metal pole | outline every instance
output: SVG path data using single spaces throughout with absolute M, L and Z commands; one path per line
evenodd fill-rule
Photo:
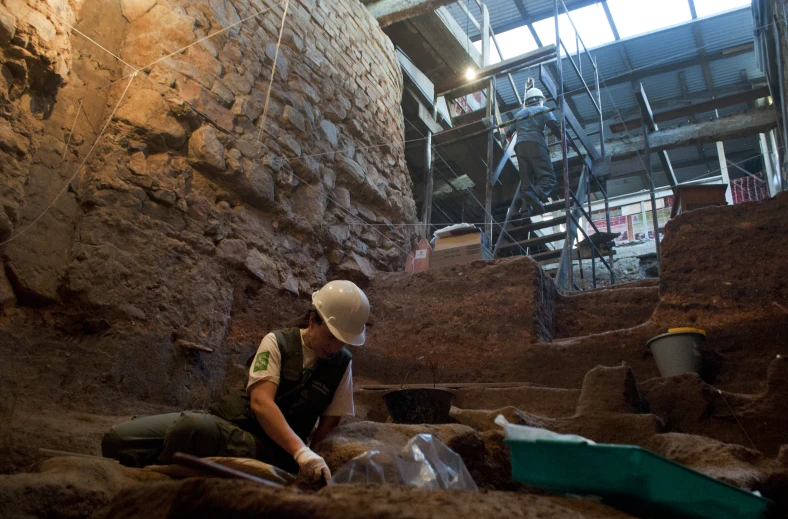
M 490 242 L 492 242 L 493 236 L 492 198 L 493 192 L 493 185 L 492 181 L 495 170 L 494 156 L 495 134 L 492 130 L 488 135 L 487 160 L 487 180 L 486 184 L 485 221 Z M 487 112 L 488 126 L 495 124 L 493 120 L 494 116 L 493 104 L 497 102 L 495 92 L 495 78 L 491 79 L 488 87 Z
M 493 236 L 492 195 L 493 188 L 492 179 L 495 166 L 494 163 L 494 154 L 495 136 L 494 131 L 490 131 L 488 135 L 487 154 L 487 180 L 485 188 L 485 232 L 492 244 Z M 487 7 L 484 3 L 478 2 L 482 13 L 482 22 L 480 31 L 482 51 L 482 66 L 488 66 L 491 62 L 491 26 L 489 12 Z M 491 129 L 494 125 L 495 107 L 496 105 L 494 75 L 488 82 L 486 104 L 486 119 L 487 127 Z
M 779 93 L 782 116 L 783 124 L 782 130 L 783 146 L 783 165 L 788 164 L 788 106 L 786 106 L 785 88 L 786 84 L 783 68 L 782 38 L 781 36 L 779 19 L 775 16 L 774 24 L 775 30 L 775 36 L 774 40 L 776 44 L 776 49 L 779 80 Z M 785 188 L 785 182 L 783 179 L 783 188 Z M 780 129 L 778 124 L 778 131 Z
M 493 258 L 494 260 L 497 256 L 498 251 L 503 242 L 508 225 L 510 222 L 510 217 L 513 213 L 515 209 L 517 201 L 519 197 L 521 182 L 518 182 L 518 185 L 511 203 L 507 211 L 507 215 L 503 224 L 500 232 L 495 244 L 493 251 Z
M 566 237 L 564 241 L 564 253 L 562 257 L 566 263 L 563 266 L 566 272 L 567 278 L 566 286 L 560 288 L 573 289 L 573 259 L 571 256 L 571 250 L 573 245 L 571 237 L 572 222 L 570 217 L 571 211 L 571 202 L 569 192 L 569 172 L 567 152 L 567 146 L 566 123 L 564 111 L 564 89 L 563 72 L 561 54 L 561 42 L 559 28 L 559 0 L 555 0 L 554 4 L 555 10 L 555 21 L 556 45 L 559 93 L 557 103 L 561 112 L 561 142 L 564 188 L 564 197 L 566 217 Z
M 593 61 L 595 72 L 595 87 L 597 92 L 599 111 L 599 128 L 600 150 L 600 156 L 605 157 L 605 144 L 604 121 L 601 98 L 601 91 L 599 79 L 599 74 L 596 59 Z M 607 179 L 603 183 L 605 202 L 606 224 L 608 233 L 611 233 L 611 224 L 610 220 L 608 196 L 606 187 L 607 185 Z M 611 267 L 614 265 L 613 251 L 609 250 L 609 263 Z M 614 269 L 611 268 L 611 285 L 615 285 L 615 278 Z
M 490 126 L 485 126 L 485 128 L 471 133 L 465 134 L 460 137 L 447 141 L 441 142 L 435 145 L 436 148 L 443 147 L 467 140 L 470 138 L 487 133 L 513 125 L 521 121 L 529 119 L 552 112 L 557 111 L 557 108 L 549 108 L 544 111 L 537 114 L 522 117 Z M 439 132 L 444 135 L 462 128 L 461 126 L 455 126 L 455 127 Z
M 645 148 L 646 171 L 648 176 L 652 209 L 653 224 L 654 230 L 655 248 L 658 264 L 658 269 L 661 269 L 661 246 L 659 238 L 659 226 L 657 208 L 655 193 L 655 185 L 653 179 L 650 153 L 651 155 L 648 130 L 644 122 L 643 129 Z
M 429 230 L 431 222 L 432 208 L 432 195 L 434 190 L 433 169 L 432 144 L 433 133 L 427 125 L 424 156 L 425 194 L 424 198 L 422 218 L 424 225 L 423 237 L 429 240 Z M 433 109 L 434 121 L 437 117 L 437 99 L 433 98 Z
M 593 218 L 592 210 L 591 191 L 591 174 L 589 174 L 587 179 L 588 185 L 587 189 L 588 205 L 588 214 L 589 220 Z M 596 258 L 595 247 L 591 247 L 592 257 L 592 280 L 593 288 L 597 288 L 596 277 L 595 260 Z
M 598 70 L 597 71 L 595 67 L 595 87 L 597 92 L 599 111 L 599 125 L 600 147 L 600 156 L 603 157 L 605 156 L 605 143 L 604 124 L 604 120 L 602 108 L 601 97 L 601 93 Z M 594 61 L 596 67 L 596 58 Z

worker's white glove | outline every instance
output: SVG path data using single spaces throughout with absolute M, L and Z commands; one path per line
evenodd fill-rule
M 305 445 L 294 454 L 294 458 L 299 466 L 300 474 L 317 482 L 322 477 L 327 483 L 331 477 L 330 471 L 324 459 Z

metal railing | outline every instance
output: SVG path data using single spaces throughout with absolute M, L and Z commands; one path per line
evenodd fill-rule
M 487 173 L 487 197 L 485 205 L 485 230 L 493 244 L 493 227 L 497 226 L 501 228 L 495 246 L 496 252 L 504 237 L 517 243 L 507 231 L 511 213 L 517 199 L 515 192 L 503 225 L 493 220 L 491 203 L 492 189 L 499 180 L 502 171 L 514 152 L 514 141 L 508 145 L 504 140 L 497 140 L 504 153 L 497 165 L 493 163 L 493 145 L 496 141 L 494 133 L 516 121 L 503 122 L 495 89 L 496 78 L 507 78 L 521 107 L 523 100 L 511 74 L 518 71 L 548 62 L 554 57 L 558 79 L 557 84 L 548 88 L 557 106 L 549 111 L 557 111 L 561 129 L 559 139 L 564 187 L 565 239 L 556 280 L 561 288 L 570 289 L 577 286 L 573 280 L 574 248 L 579 229 L 590 245 L 593 287 L 597 285 L 597 260 L 610 272 L 611 285 L 615 283 L 612 250 L 607 261 L 600 249 L 581 224 L 582 218 L 586 219 L 595 233 L 602 234 L 591 218 L 592 193 L 600 193 L 604 197 L 607 232 L 611 230 L 610 212 L 606 183 L 595 174 L 593 166 L 596 159 L 605 155 L 604 126 L 598 65 L 581 38 L 564 0 L 555 0 L 555 20 L 556 40 L 554 49 L 548 45 L 519 60 L 499 67 L 484 63 L 488 68 L 474 80 L 440 89 L 436 88 L 434 104 L 441 95 L 449 102 L 475 90 L 485 92 L 484 128 L 453 138 L 450 132 L 461 127 L 445 130 L 439 143 L 430 143 L 433 148 L 448 146 L 482 134 L 488 134 Z M 599 118 L 599 152 L 588 139 L 588 135 L 576 117 L 571 116 L 564 79 L 563 58 L 567 58 L 583 87 L 578 92 L 586 92 Z M 486 8 L 480 0 L 472 0 L 478 5 L 484 19 L 482 23 L 478 21 L 463 0 L 458 0 L 458 4 L 482 35 L 489 55 L 490 39 L 503 60 L 496 36 L 490 25 Z M 575 193 L 570 186 L 568 153 L 570 146 L 584 161 L 583 171 Z M 573 58 L 560 34 L 559 16 L 565 13 L 575 32 L 577 59 Z M 583 74 L 583 60 L 587 58 L 593 68 L 593 90 Z M 426 170 L 431 177 L 432 156 L 426 155 Z M 582 251 L 578 247 L 577 254 L 582 276 Z M 587 212 L 583 206 L 587 200 L 588 206 Z M 522 250 L 527 254 L 532 251 Z
M 611 232 L 608 196 L 604 184 L 594 175 L 593 168 L 586 177 L 585 193 L 588 200 L 589 212 L 583 210 L 583 201 L 579 200 L 571 190 L 569 176 L 568 148 L 571 140 L 567 128 L 567 102 L 565 88 L 562 49 L 575 72 L 596 111 L 599 118 L 600 156 L 604 157 L 604 124 L 598 66 L 581 37 L 564 0 L 555 0 L 556 65 L 558 74 L 557 96 L 555 100 L 559 108 L 561 134 L 560 139 L 561 145 L 564 186 L 564 196 L 566 219 L 566 237 L 556 280 L 561 288 L 574 287 L 573 261 L 572 254 L 577 235 L 576 229 L 580 230 L 591 246 L 592 258 L 592 274 L 593 286 L 596 287 L 596 256 L 598 255 L 611 275 L 611 284 L 615 284 L 615 275 L 612 267 L 613 259 L 611 250 L 609 257 L 610 263 L 606 261 L 583 227 L 572 212 L 579 210 L 591 225 L 595 233 L 600 233 L 591 217 L 591 183 L 595 180 L 604 197 L 607 232 Z M 559 18 L 564 13 L 574 30 L 577 55 L 576 63 L 561 36 Z M 582 74 L 582 62 L 581 45 L 584 54 L 593 67 L 594 83 L 597 99 Z M 582 255 L 578 246 L 578 259 L 582 277 Z M 578 143 L 572 142 L 572 147 L 579 152 Z

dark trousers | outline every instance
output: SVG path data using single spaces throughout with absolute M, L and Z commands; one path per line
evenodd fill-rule
M 143 467 L 152 464 L 169 464 L 177 451 L 201 457 L 219 456 L 251 458 L 264 460 L 265 449 L 260 439 L 230 422 L 209 413 L 197 411 L 181 412 L 139 417 L 112 427 L 105 434 L 102 441 L 102 456 L 116 459 L 126 466 Z
M 546 145 L 529 141 L 524 141 L 515 145 L 515 152 L 517 157 L 521 182 L 521 194 L 533 193 L 541 200 L 545 201 L 556 185 L 556 177 L 552 167 L 549 150 Z

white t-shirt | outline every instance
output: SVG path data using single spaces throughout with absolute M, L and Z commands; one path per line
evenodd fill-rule
M 274 333 L 270 333 L 264 337 L 259 346 L 249 371 L 247 391 L 255 384 L 262 381 L 270 381 L 278 385 L 280 381 L 281 361 L 281 353 Z M 353 386 L 352 375 L 352 360 L 348 366 L 330 404 L 322 415 L 328 416 L 354 416 Z M 305 345 L 302 338 L 301 343 L 302 347 L 303 369 L 311 369 L 317 361 L 317 357 L 313 351 Z

